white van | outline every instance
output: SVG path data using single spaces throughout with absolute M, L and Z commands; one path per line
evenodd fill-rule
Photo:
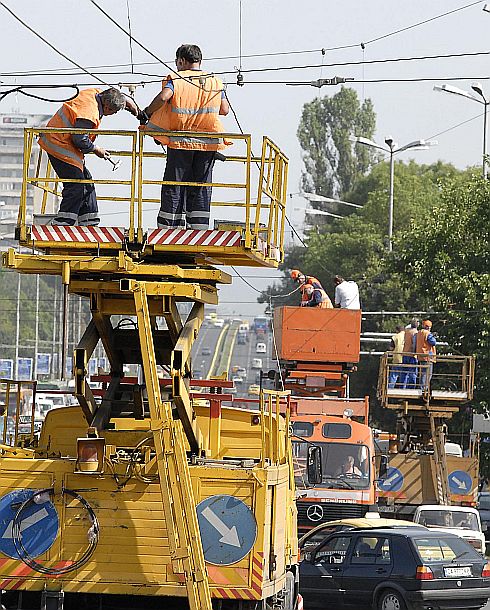
M 225 322 L 224 319 L 218 318 L 217 317 L 214 321 L 214 326 L 219 328 L 223 328 Z
M 265 354 L 267 352 L 267 348 L 265 343 L 261 343 L 261 342 L 256 344 L 256 353 L 263 353 Z
M 262 359 L 260 358 L 254 358 L 252 361 L 252 369 L 261 369 L 262 367 Z

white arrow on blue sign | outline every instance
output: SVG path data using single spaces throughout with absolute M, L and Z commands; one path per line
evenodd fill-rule
M 209 563 L 217 565 L 230 565 L 236 563 L 242 559 L 249 553 L 255 542 L 257 531 L 257 525 L 253 512 L 244 502 L 230 495 L 216 495 L 208 497 L 197 505 L 197 513 L 205 560 Z
M 388 467 L 386 476 L 378 481 L 378 486 L 381 491 L 393 492 L 397 492 L 402 488 L 404 480 L 403 474 L 396 468 L 392 467 Z
M 466 472 L 459 470 L 451 472 L 448 476 L 448 482 L 451 493 L 455 494 L 464 495 L 468 494 L 471 490 L 473 485 L 472 477 Z
M 20 532 L 23 546 L 31 557 L 36 557 L 46 552 L 52 545 L 57 537 L 59 526 L 59 519 L 56 509 L 50 500 L 38 503 L 33 502 L 21 513 Z M 13 536 L 13 520 L 20 506 L 38 490 L 28 489 L 20 489 L 7 494 L 0 499 L 0 552 L 14 559 L 21 559 L 15 547 Z

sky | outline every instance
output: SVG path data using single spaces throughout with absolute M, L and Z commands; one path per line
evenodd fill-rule
M 298 195 L 302 168 L 301 153 L 296 135 L 303 105 L 318 95 L 334 95 L 340 87 L 289 86 L 269 81 L 307 81 L 337 76 L 356 79 L 349 84 L 362 99 L 371 98 L 377 115 L 376 140 L 382 143 L 389 134 L 401 145 L 420 139 L 437 139 L 438 145 L 428 150 L 400 154 L 399 159 L 430 163 L 440 159 L 461 168 L 481 164 L 483 105 L 457 96 L 433 91 L 433 85 L 447 83 L 467 90 L 478 79 L 490 97 L 488 41 L 490 28 L 490 13 L 483 11 L 484 1 L 458 11 L 472 0 L 369 0 L 292 1 L 288 0 L 239 0 L 168 2 L 133 0 L 96 0 L 122 26 L 128 30 L 128 5 L 133 36 L 163 61 L 173 62 L 176 48 L 183 43 L 199 44 L 206 59 L 202 67 L 215 73 L 230 72 L 221 77 L 228 83 L 228 94 L 244 132 L 251 133 L 258 148 L 263 134 L 272 138 L 289 157 L 288 215 L 295 226 L 301 230 L 305 200 Z M 85 67 L 130 63 L 129 39 L 88 0 L 4 0 L 7 6 L 67 56 Z M 90 87 L 98 82 L 87 75 L 65 75 L 61 69 L 74 67 L 21 25 L 0 5 L 2 88 L 11 84 L 79 83 Z M 133 69 L 153 76 L 131 74 L 99 75 L 107 83 L 155 81 L 137 89 L 136 100 L 144 108 L 160 89 L 159 79 L 169 71 L 133 42 L 133 63 L 154 62 Z M 257 294 L 236 277 L 234 286 L 221 289 L 221 312 L 257 315 L 265 308 L 255 303 Z M 0 112 L 54 113 L 59 105 L 11 95 L 0 102 Z M 278 272 L 245 268 L 240 271 L 258 290 L 265 287 Z M 474 56 L 336 66 L 328 64 L 465 53 Z M 103 129 L 136 129 L 136 124 L 126 112 L 104 119 Z M 49 69 L 58 71 L 52 76 L 14 77 L 7 73 Z M 416 82 L 362 83 L 358 80 L 429 79 Z M 244 87 L 236 86 L 236 69 L 240 64 L 240 39 Z M 224 121 L 225 130 L 238 131 L 231 113 Z M 280 67 L 288 70 L 250 73 L 246 70 Z M 391 35 L 389 34 L 429 19 L 428 23 Z M 249 54 L 294 53 L 253 57 Z M 306 69 L 293 69 L 305 65 L 317 66 Z M 451 11 L 457 11 L 437 19 L 431 19 Z M 53 96 L 52 89 L 41 92 Z

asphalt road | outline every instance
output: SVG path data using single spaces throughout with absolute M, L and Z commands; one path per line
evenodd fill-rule
M 209 373 L 210 366 L 214 355 L 219 337 L 223 329 L 215 326 L 206 321 L 206 322 L 201 328 L 198 337 L 193 346 L 192 353 L 192 365 L 193 373 L 200 372 L 203 378 L 207 378 Z M 202 352 L 204 348 L 209 348 L 210 354 L 205 356 Z

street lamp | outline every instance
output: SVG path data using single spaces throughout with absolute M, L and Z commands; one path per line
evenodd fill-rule
M 487 177 L 486 149 L 487 149 L 487 115 L 490 102 L 485 96 L 480 82 L 474 82 L 471 86 L 472 90 L 480 97 L 477 97 L 471 93 L 453 86 L 445 84 L 440 86 L 436 84 L 433 89 L 439 92 L 446 92 L 461 96 L 483 105 L 484 106 L 483 137 L 483 149 L 482 172 L 483 179 Z
M 394 198 L 394 155 L 407 150 L 426 150 L 430 147 L 436 145 L 437 141 L 416 140 L 400 147 L 398 145 L 390 135 L 385 138 L 385 146 L 380 145 L 370 139 L 362 137 L 353 137 L 352 141 L 380 150 L 390 155 L 390 182 L 389 205 L 388 238 L 388 250 L 392 252 L 393 220 Z

